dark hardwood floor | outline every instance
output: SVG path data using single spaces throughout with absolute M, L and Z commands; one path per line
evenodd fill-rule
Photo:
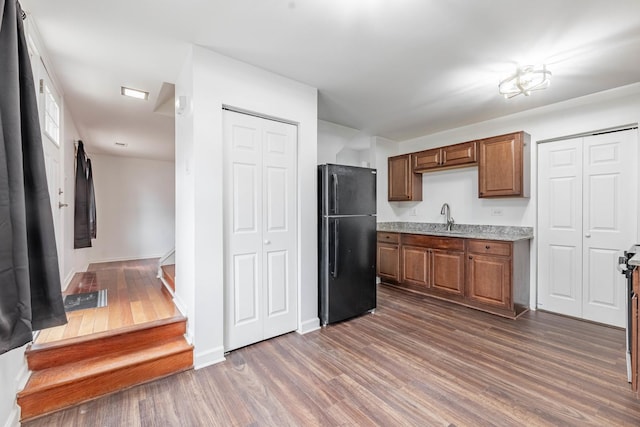
M 305 426 L 361 425 L 400 426 L 472 426 L 487 425 L 510 426 L 640 426 L 640 400 L 635 399 L 626 382 L 623 331 L 542 312 L 528 312 L 515 321 L 381 286 L 376 315 L 367 315 L 302 336 L 293 333 L 231 352 L 225 362 L 196 371 L 192 370 L 127 390 L 24 424 L 28 426 Z

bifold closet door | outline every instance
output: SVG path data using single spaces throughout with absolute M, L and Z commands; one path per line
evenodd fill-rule
M 295 330 L 297 326 L 297 232 L 296 209 L 297 202 L 296 153 L 297 128 L 293 125 L 225 110 L 224 115 L 224 133 L 225 155 L 224 187 L 225 327 L 225 350 L 228 351 Z
M 626 325 L 626 301 L 624 277 L 616 271 L 617 259 L 635 241 L 637 234 L 637 206 L 638 178 L 636 169 L 638 163 L 637 130 L 628 130 L 540 144 L 538 152 L 538 308 L 619 327 Z

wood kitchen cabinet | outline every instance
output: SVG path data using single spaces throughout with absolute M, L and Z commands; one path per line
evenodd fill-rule
M 529 197 L 530 177 L 530 136 L 523 132 L 518 132 L 484 139 L 478 141 L 478 181 L 480 198 L 501 197 Z
M 422 201 L 422 175 L 414 173 L 411 153 L 406 155 L 396 156 L 388 158 L 388 201 Z
M 476 164 L 476 141 L 469 142 L 442 147 L 423 151 L 413 154 L 413 168 L 414 172 L 423 172 L 435 169 L 440 169 L 467 166 L 471 166 Z
M 437 249 L 433 249 L 431 254 L 432 258 L 432 287 L 435 291 L 462 296 L 464 292 L 464 251 L 454 251 Z
M 468 298 L 479 303 L 495 305 L 501 307 L 508 308 L 511 302 L 511 244 L 506 242 L 473 241 L 468 243 L 467 278 L 467 294 Z
M 424 292 L 435 295 L 463 295 L 464 281 L 464 239 L 410 234 L 401 234 L 401 269 L 402 273 L 400 283 L 403 287 L 420 292 Z
M 431 277 L 431 258 L 430 249 L 422 247 L 411 246 L 403 245 L 401 250 L 402 252 L 402 263 L 401 267 L 402 271 L 402 282 L 406 284 L 412 284 L 420 287 L 429 288 L 431 284 L 430 275 Z
M 514 319 L 529 308 L 529 240 L 522 240 L 513 242 L 490 240 L 483 240 L 404 233 L 388 233 L 378 232 L 378 273 L 382 282 L 411 291 L 464 305 Z
M 377 237 L 377 275 L 382 279 L 396 282 L 400 280 L 400 259 L 399 238 L 399 234 L 395 233 L 390 233 L 378 232 Z

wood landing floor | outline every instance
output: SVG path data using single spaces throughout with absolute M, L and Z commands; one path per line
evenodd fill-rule
M 163 285 L 157 278 L 158 259 L 139 260 L 90 264 L 87 272 L 76 273 L 64 294 L 67 295 L 107 289 L 108 306 L 104 307 L 67 312 L 68 323 L 58 327 L 42 330 L 35 340 L 35 344 L 42 344 L 104 332 L 169 318 L 180 315 L 171 298 L 163 289 Z
M 528 312 L 515 321 L 380 286 L 377 312 L 304 335 L 292 333 L 234 351 L 221 363 L 196 371 L 192 370 L 121 392 L 24 424 L 28 427 L 52 426 L 375 426 L 640 426 L 640 403 L 631 392 L 626 380 L 624 331 L 541 312 Z

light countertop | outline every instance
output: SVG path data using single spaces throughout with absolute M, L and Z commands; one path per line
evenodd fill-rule
M 452 237 L 490 240 L 513 241 L 533 239 L 533 227 L 528 227 L 500 226 L 488 225 L 454 224 L 451 231 L 447 231 L 445 225 L 441 223 L 394 222 L 381 222 L 377 224 L 377 231 L 402 233 Z

